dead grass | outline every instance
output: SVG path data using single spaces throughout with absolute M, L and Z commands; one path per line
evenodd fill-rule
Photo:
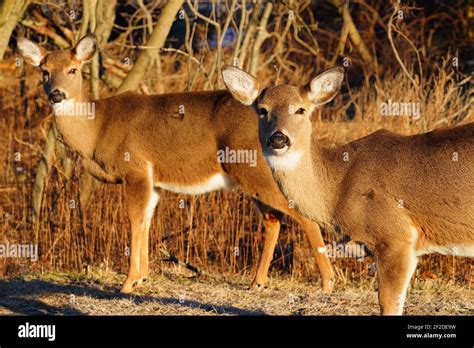
M 370 278 L 356 284 L 337 284 L 332 295 L 323 295 L 318 284 L 292 280 L 280 277 L 271 279 L 271 285 L 259 293 L 247 290 L 250 279 L 246 277 L 232 277 L 218 281 L 191 277 L 177 267 L 171 267 L 162 273 L 153 275 L 134 295 L 124 295 L 117 293 L 124 276 L 115 273 L 93 270 L 88 276 L 71 273 L 54 273 L 30 275 L 26 277 L 0 280 L 0 315 L 36 315 L 40 314 L 53 315 L 378 315 L 378 303 L 375 282 Z M 436 281 L 414 279 L 408 293 L 405 315 L 474 315 L 474 297 L 467 287 L 457 284 L 443 284 Z

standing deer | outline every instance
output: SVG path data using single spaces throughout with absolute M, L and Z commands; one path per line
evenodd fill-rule
M 333 233 L 350 236 L 354 241 L 362 242 L 375 252 L 378 261 L 379 301 L 382 315 L 402 314 L 408 285 L 417 265 L 417 256 L 429 253 L 453 254 L 461 256 L 474 256 L 474 124 L 411 136 L 403 136 L 381 130 L 355 141 L 333 148 L 323 148 L 312 136 L 311 114 L 315 108 L 331 101 L 338 94 L 344 74 L 343 68 L 333 68 L 316 77 L 304 88 L 282 85 L 260 90 L 254 77 L 235 67 L 228 66 L 223 69 L 223 78 L 228 89 L 239 102 L 253 106 L 259 113 L 259 137 L 264 155 L 281 190 L 301 214 Z
M 253 198 L 264 219 L 265 233 L 264 247 L 255 279 L 251 286 L 252 290 L 262 288 L 268 280 L 267 275 L 280 229 L 280 222 L 285 212 L 299 222 L 307 234 L 322 276 L 323 291 L 329 294 L 333 285 L 333 270 L 327 256 L 319 251 L 325 246 L 318 226 L 289 208 L 287 201 L 280 192 L 262 155 L 257 136 L 258 123 L 253 114 L 253 109 L 237 103 L 227 91 L 201 92 L 144 96 L 130 92 L 104 99 L 90 100 L 81 73 L 82 65 L 91 59 L 96 51 L 96 39 L 92 34 L 81 39 L 73 49 L 47 52 L 27 39 L 19 39 L 18 44 L 19 51 L 27 62 L 41 69 L 43 76 L 43 86 L 53 109 L 54 119 L 66 145 L 81 156 L 85 170 L 103 182 L 125 184 L 127 209 L 132 231 L 129 273 L 121 289 L 126 294 L 148 277 L 148 237 L 150 222 L 159 198 L 159 189 L 188 194 L 200 194 L 216 190 L 240 186 L 245 193 Z M 227 149 L 255 149 L 257 156 L 257 165 L 253 167 L 239 163 L 219 163 L 218 150 Z M 90 105 L 94 107 L 93 118 L 87 109 L 81 105 Z M 64 115 L 64 110 L 73 110 L 72 115 Z

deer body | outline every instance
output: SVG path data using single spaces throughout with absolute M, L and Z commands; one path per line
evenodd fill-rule
M 339 90 L 344 75 L 341 69 L 332 69 L 317 77 L 304 89 L 284 85 L 269 88 L 259 93 L 256 81 L 244 72 L 234 67 L 226 67 L 223 71 L 225 84 L 237 100 L 260 109 L 259 135 L 264 155 L 281 190 L 301 214 L 332 232 L 350 236 L 353 240 L 366 244 L 378 256 L 379 284 L 379 300 L 382 314 L 402 314 L 407 288 L 416 266 L 418 255 L 434 252 L 474 257 L 474 124 L 411 136 L 401 136 L 382 130 L 350 143 L 332 148 L 322 148 L 313 137 L 310 119 L 311 112 L 315 107 L 331 101 Z
M 456 128 L 407 137 L 396 135 L 383 130 L 346 145 L 330 149 L 321 148 L 316 141 L 307 142 L 308 149 L 292 167 L 273 167 L 273 174 L 285 196 L 293 201 L 297 210 L 329 231 L 349 236 L 354 240 L 365 244 L 378 255 L 379 271 L 380 301 L 383 314 L 401 314 L 409 281 L 416 267 L 417 257 L 421 255 L 436 252 L 441 254 L 474 257 L 474 162 L 474 123 Z M 456 152 L 462 158 L 453 162 L 453 156 Z
M 419 255 L 444 247 L 454 247 L 445 251 L 462 256 L 473 256 L 474 232 L 474 180 L 474 141 L 474 125 L 470 124 L 452 129 L 405 137 L 385 131 L 380 131 L 345 145 L 333 148 L 321 148 L 315 140 L 307 143 L 309 151 L 303 153 L 300 160 L 290 169 L 273 168 L 273 173 L 286 196 L 291 196 L 297 208 L 303 215 L 336 232 L 349 235 L 373 248 L 378 244 L 376 231 L 389 221 L 393 228 L 382 227 L 385 231 L 395 233 L 388 238 L 413 243 L 414 252 Z M 459 154 L 459 160 L 453 160 L 453 154 Z M 323 202 L 324 207 L 319 209 Z
M 263 215 L 266 234 L 263 252 L 252 288 L 260 288 L 266 283 L 268 271 L 279 232 L 282 213 L 288 214 L 297 220 L 306 231 L 322 274 L 324 292 L 331 292 L 333 273 L 328 257 L 317 250 L 325 245 L 318 226 L 288 207 L 288 203 L 280 191 L 262 155 L 257 135 L 258 125 L 251 109 L 235 101 L 227 91 L 203 92 L 146 96 L 130 93 L 92 101 L 83 88 L 80 73 L 82 63 L 90 59 L 95 52 L 95 37 L 85 36 L 72 51 L 55 51 L 47 53 L 33 43 L 24 39 L 19 42 L 20 51 L 27 61 L 41 68 L 45 77 L 44 88 L 52 104 L 57 127 L 66 145 L 80 154 L 85 168 L 99 180 L 111 183 L 125 183 L 127 209 L 131 224 L 132 236 L 129 274 L 122 288 L 122 292 L 130 292 L 148 276 L 148 237 L 150 222 L 159 199 L 159 189 L 165 189 L 180 193 L 199 194 L 219 189 L 240 186 L 245 193 L 252 197 Z M 257 154 L 256 167 L 244 163 L 222 163 L 218 161 L 218 150 L 226 148 L 255 150 Z M 62 115 L 65 107 L 93 103 L 95 115 L 80 111 L 72 115 Z
M 271 173 L 265 165 L 260 179 L 262 168 L 239 164 L 219 163 L 217 159 L 218 150 L 226 147 L 236 149 L 259 149 L 258 139 L 251 131 L 258 131 L 252 110 L 235 101 L 226 90 L 215 92 L 195 92 L 145 96 L 129 92 L 113 97 L 92 101 L 96 106 L 96 114 L 93 121 L 86 119 L 86 115 L 64 116 L 55 116 L 58 128 L 68 146 L 80 153 L 92 173 L 101 181 L 115 183 L 132 180 L 134 175 L 147 177 L 152 170 L 151 185 L 155 188 L 162 188 L 179 193 L 197 194 L 244 185 L 250 188 L 248 194 L 256 198 L 260 196 L 258 187 L 268 186 L 272 189 L 272 184 L 262 180 Z M 238 114 L 249 123 L 243 123 L 233 116 Z M 178 113 L 181 105 L 188 111 L 182 114 Z M 260 151 L 257 160 L 265 161 Z M 254 178 L 262 181 L 257 185 L 253 185 Z M 84 125 L 85 121 L 91 124 L 90 130 Z M 268 204 L 273 203 L 267 199 L 261 202 Z M 82 144 L 87 136 L 87 145 Z

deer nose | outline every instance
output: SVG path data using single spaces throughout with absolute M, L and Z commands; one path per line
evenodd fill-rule
M 57 89 L 53 91 L 48 96 L 50 101 L 54 103 L 58 103 L 62 102 L 65 98 L 65 94 Z
M 282 149 L 285 147 L 290 145 L 290 141 L 288 137 L 286 135 L 279 131 L 275 132 L 269 139 L 269 145 L 274 149 Z

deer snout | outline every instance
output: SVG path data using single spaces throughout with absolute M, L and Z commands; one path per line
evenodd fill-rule
M 53 90 L 48 96 L 49 100 L 53 103 L 58 103 L 62 102 L 66 98 L 65 94 L 57 89 Z
M 273 133 L 269 139 L 268 144 L 270 147 L 276 150 L 280 150 L 291 145 L 290 143 L 290 139 L 284 134 L 280 131 L 276 131 L 278 132 Z

